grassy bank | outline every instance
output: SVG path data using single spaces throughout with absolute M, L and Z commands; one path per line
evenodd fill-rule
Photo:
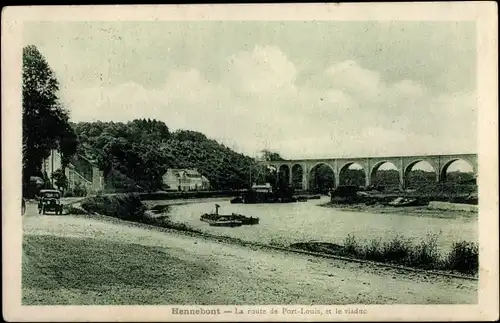
M 304 243 L 294 244 L 289 247 L 329 254 L 369 260 L 385 263 L 392 263 L 416 268 L 451 271 L 474 275 L 478 270 L 478 249 L 477 244 L 464 241 L 455 243 L 451 251 L 443 256 L 438 252 L 437 235 L 429 236 L 416 243 L 408 239 L 398 236 L 389 241 L 384 241 L 376 239 L 367 242 L 350 235 L 344 241 L 343 246 L 326 243 Z M 168 214 L 170 209 L 170 205 L 157 205 L 148 210 L 139 196 L 131 194 L 129 195 L 101 196 L 88 198 L 81 204 L 83 209 L 90 213 L 95 213 L 134 222 L 142 223 L 160 227 L 210 236 L 185 224 L 171 221 Z M 234 239 L 229 242 L 249 244 L 238 239 Z
M 415 268 L 456 272 L 464 274 L 473 275 L 477 274 L 479 269 L 478 258 L 479 255 L 477 243 L 465 241 L 455 242 L 450 250 L 447 254 L 443 255 L 439 252 L 437 243 L 438 235 L 434 234 L 415 242 L 402 236 L 396 236 L 388 241 L 383 241 L 380 238 L 367 241 L 360 240 L 352 235 L 348 235 L 344 240 L 342 245 L 318 242 L 299 243 L 291 245 L 290 247 L 304 250 L 348 257 L 386 263 L 390 263 Z
M 23 289 L 22 304 L 36 305 L 40 304 L 65 305 L 128 304 L 133 305 L 187 303 L 192 302 L 191 296 L 182 292 L 182 286 L 195 284 L 206 277 L 210 270 L 198 262 L 190 262 L 171 256 L 162 248 L 129 243 L 122 243 L 96 239 L 68 237 L 25 235 L 23 245 L 22 282 Z

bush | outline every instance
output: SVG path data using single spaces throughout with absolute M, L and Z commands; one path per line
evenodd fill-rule
M 360 250 L 358 242 L 354 236 L 350 234 L 344 239 L 344 245 L 343 243 L 344 251 L 347 255 L 359 255 L 359 250 Z
M 445 266 L 451 270 L 455 270 L 464 273 L 477 273 L 479 268 L 479 256 L 478 243 L 463 241 L 453 243 L 452 249 L 446 258 L 446 262 Z
M 141 191 L 137 186 L 136 182 L 125 175 L 123 173 L 116 170 L 111 170 L 105 177 L 105 189 L 107 192 L 128 193 L 128 192 Z
M 410 239 L 404 239 L 404 237 L 398 235 L 393 237 L 390 241 L 383 244 L 382 250 L 383 258 L 388 262 L 403 263 L 407 262 L 412 248 L 412 243 Z
M 65 197 L 83 197 L 87 195 L 87 191 L 85 187 L 85 186 L 78 182 L 76 182 L 74 187 L 65 191 L 64 194 Z
M 201 231 L 192 228 L 182 223 L 176 223 L 171 221 L 168 216 L 149 216 L 145 211 L 147 210 L 146 206 L 142 203 L 140 196 L 137 194 L 122 194 L 124 195 L 104 196 L 97 196 L 88 198 L 83 202 L 81 203 L 82 209 L 90 213 L 95 213 L 113 217 L 128 221 L 136 222 L 183 231 L 201 233 Z M 162 214 L 168 212 L 169 208 L 168 206 L 161 206 L 151 211 L 160 211 Z
M 440 254 L 438 248 L 438 234 L 429 234 L 426 238 L 419 243 L 416 247 L 411 249 L 410 256 L 408 260 L 408 265 L 411 266 L 424 268 L 429 269 L 437 269 L 442 267 L 442 263 Z
M 395 236 L 389 241 L 383 242 L 381 238 L 375 238 L 366 243 L 358 240 L 350 234 L 345 238 L 342 246 L 326 243 L 319 242 L 297 243 L 292 245 L 292 247 L 315 252 L 319 252 L 329 254 L 341 255 L 355 258 L 376 261 L 386 263 L 392 263 L 405 266 L 430 270 L 438 270 L 453 271 L 468 274 L 477 274 L 478 270 L 478 247 L 476 243 L 464 241 L 454 243 L 452 249 L 448 254 L 443 256 L 439 251 L 438 244 L 439 234 L 429 234 L 415 245 L 411 239 L 405 238 L 399 235 Z
M 364 258 L 370 260 L 380 261 L 384 259 L 384 256 L 382 250 L 382 245 L 381 238 L 376 239 L 375 237 L 374 239 L 370 240 L 369 244 L 365 247 L 364 252 Z
M 146 208 L 142 203 L 140 197 L 135 194 L 123 194 L 125 195 L 105 196 L 96 196 L 85 200 L 81 205 L 83 209 L 89 212 L 119 218 L 125 220 L 136 221 L 140 221 L 144 219 L 144 215 Z

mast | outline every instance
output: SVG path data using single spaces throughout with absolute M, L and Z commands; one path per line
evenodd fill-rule
M 250 180 L 249 187 L 249 191 L 251 190 L 253 185 L 252 184 L 252 171 L 253 167 L 252 162 L 249 167 L 249 173 L 250 171 L 249 182 Z M 255 152 L 254 155 L 253 160 L 256 161 L 257 161 L 257 158 Z

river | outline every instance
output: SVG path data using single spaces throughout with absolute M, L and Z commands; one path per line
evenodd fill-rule
M 297 242 L 320 241 L 342 244 L 345 237 L 350 234 L 361 240 L 376 238 L 389 239 L 396 235 L 400 235 L 417 240 L 424 238 L 428 234 L 439 234 L 438 242 L 441 252 L 446 252 L 451 246 L 453 242 L 463 240 L 477 242 L 478 238 L 477 216 L 466 217 L 460 216 L 444 218 L 425 216 L 418 214 L 386 214 L 365 212 L 349 211 L 317 206 L 328 201 L 328 197 L 324 197 L 320 200 L 311 200 L 304 202 L 277 204 L 230 204 L 229 200 L 214 201 L 172 206 L 170 214 L 172 221 L 184 223 L 192 227 L 211 234 L 233 237 L 248 241 L 270 244 L 277 244 L 286 245 Z M 219 214 L 239 213 L 260 218 L 260 224 L 252 226 L 244 226 L 232 228 L 226 227 L 212 227 L 199 219 L 201 214 L 214 210 L 215 203 L 220 204 Z

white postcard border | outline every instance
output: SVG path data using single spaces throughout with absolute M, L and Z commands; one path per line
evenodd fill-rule
M 495 2 L 442 2 L 437 3 L 285 4 L 263 5 L 114 6 L 6 7 L 2 12 L 2 174 L 3 292 L 3 307 L 4 319 L 12 321 L 229 321 L 339 321 L 355 320 L 359 321 L 376 320 L 392 321 L 407 320 L 421 321 L 430 320 L 498 320 L 498 137 L 498 57 L 497 10 Z M 18 216 L 21 192 L 21 82 L 22 24 L 27 21 L 64 21 L 86 21 L 207 20 L 373 20 L 423 21 L 438 20 L 442 21 L 465 20 L 476 21 L 478 37 L 478 142 L 479 174 L 478 178 L 480 215 L 479 220 L 480 264 L 479 295 L 477 305 L 360 305 L 300 306 L 278 305 L 244 306 L 21 306 L 21 270 L 22 218 Z M 255 309 L 265 309 L 268 314 L 178 315 L 172 314 L 174 308 L 191 309 L 219 309 L 222 313 L 226 310 L 234 311 L 235 307 L 244 310 Z M 307 309 L 320 308 L 324 311 L 357 308 L 366 310 L 366 314 L 298 315 L 282 314 L 283 308 L 294 309 Z M 278 309 L 279 314 L 269 314 L 272 308 Z

